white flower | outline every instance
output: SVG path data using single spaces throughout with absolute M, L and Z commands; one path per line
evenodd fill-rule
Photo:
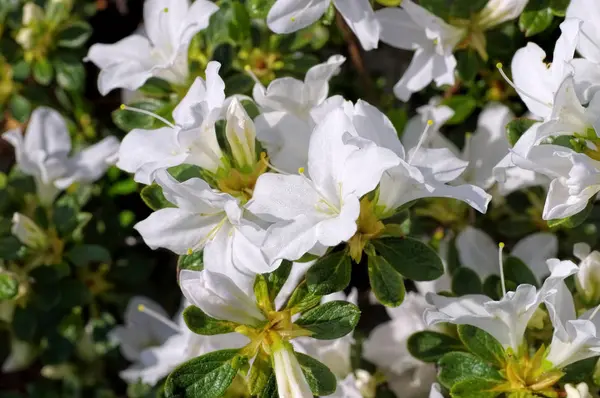
M 422 318 L 426 308 L 432 308 L 425 301 L 424 297 L 413 292 L 409 292 L 400 306 L 395 308 L 386 308 L 391 320 L 376 327 L 365 341 L 363 347 L 365 359 L 375 364 L 385 375 L 389 385 L 398 396 L 409 398 L 421 398 L 429 391 L 431 383 L 435 381 L 436 373 L 435 366 L 416 359 L 408 352 L 407 343 L 408 338 L 414 333 L 428 329 Z
M 274 32 L 282 34 L 295 32 L 312 24 L 325 14 L 331 3 L 332 3 L 348 25 L 356 35 L 365 50 L 371 50 L 377 47 L 379 39 L 380 27 L 375 17 L 369 0 L 355 0 L 351 1 L 339 0 L 277 0 L 270 10 L 267 19 L 267 24 Z
M 187 55 L 189 43 L 195 34 L 207 27 L 211 16 L 219 9 L 213 2 L 206 0 L 196 0 L 190 5 L 189 0 L 147 0 L 144 4 L 144 24 L 148 38 L 135 34 L 127 37 L 114 44 L 94 44 L 86 57 L 102 70 L 98 78 L 98 89 L 103 96 L 115 88 L 139 89 L 150 77 L 155 76 L 176 84 L 185 84 L 188 77 L 188 64 Z
M 458 324 L 468 324 L 484 330 L 493 336 L 506 348 L 511 347 L 516 353 L 523 341 L 525 331 L 529 321 L 540 304 L 556 291 L 556 286 L 560 284 L 563 280 L 578 271 L 576 265 L 569 261 L 561 262 L 554 259 L 548 261 L 551 274 L 545 281 L 542 287 L 539 291 L 532 285 L 523 284 L 518 286 L 515 292 L 508 292 L 497 302 L 484 295 L 467 295 L 456 298 L 446 297 L 434 294 L 426 294 L 427 302 L 433 305 L 436 309 L 426 309 L 424 318 L 428 326 L 443 322 Z
M 146 244 L 153 249 L 161 247 L 166 248 L 180 255 L 195 251 L 203 250 L 205 269 L 226 274 L 235 281 L 251 278 L 257 273 L 269 272 L 273 270 L 266 262 L 259 248 L 264 236 L 264 231 L 257 225 L 243 218 L 243 210 L 236 199 L 229 195 L 211 189 L 206 182 L 198 178 L 192 178 L 180 184 L 165 170 L 159 170 L 156 174 L 156 181 L 162 187 L 165 198 L 176 206 L 161 209 L 153 213 L 146 219 L 136 224 L 135 227 L 142 236 Z
M 377 186 L 383 172 L 398 163 L 398 157 L 388 149 L 381 148 L 371 142 L 357 138 L 350 120 L 341 109 L 333 110 L 317 127 L 310 140 L 307 175 L 287 175 L 268 173 L 261 175 L 256 184 L 253 197 L 246 207 L 253 213 L 268 220 L 278 219 L 282 220 L 269 227 L 263 247 L 264 252 L 271 262 L 281 259 L 296 260 L 307 252 L 338 244 L 348 240 L 353 236 L 357 229 L 356 222 L 360 209 L 359 199 Z
M 180 312 L 173 321 L 169 320 L 164 310 L 157 304 L 148 298 L 137 296 L 132 298 L 128 304 L 124 317 L 126 325 L 117 327 L 109 334 L 112 340 L 119 343 L 121 352 L 125 358 L 133 362 L 132 366 L 119 373 L 120 377 L 129 383 L 135 383 L 139 381 L 153 386 L 170 373 L 174 368 L 183 363 L 198 356 L 217 350 L 227 348 L 240 348 L 248 341 L 245 337 L 236 333 L 212 336 L 201 336 L 190 331 L 185 324 Z
M 453 27 L 423 8 L 409 0 L 403 0 L 400 8 L 386 8 L 376 11 L 376 16 L 381 26 L 381 40 L 394 47 L 407 50 L 416 50 L 411 63 L 401 79 L 394 87 L 394 94 L 403 101 L 408 101 L 412 93 L 420 91 L 433 81 L 439 86 L 447 84 L 454 84 L 455 79 L 454 74 L 457 63 L 452 51 L 466 35 L 466 29 Z
M 546 296 L 544 301 L 554 328 L 553 338 L 547 352 L 546 359 L 552 363 L 554 367 L 560 369 L 574 362 L 600 355 L 600 334 L 598 330 L 600 323 L 595 317 L 599 307 L 588 311 L 578 318 L 576 316 L 576 311 L 572 295 L 564 282 L 560 281 L 554 288 L 555 293 Z M 575 266 L 572 262 L 566 261 L 570 266 Z
M 544 61 L 546 54 L 539 46 L 531 42 L 525 47 L 518 50 L 514 55 L 511 66 L 514 83 L 521 98 L 531 112 L 540 119 L 545 119 L 550 116 L 555 94 L 566 76 L 573 71 L 569 63 L 572 59 L 578 40 L 580 21 L 575 19 L 567 19 L 560 26 L 562 34 L 557 41 L 555 47 L 551 66 L 547 65 Z
M 252 167 L 256 161 L 256 152 L 255 148 L 256 132 L 254 124 L 237 98 L 233 98 L 227 110 L 226 122 L 227 122 L 225 131 L 227 140 L 231 149 L 233 158 L 239 168 L 248 167 Z
M 42 250 L 47 248 L 50 243 L 48 236 L 33 220 L 22 214 L 18 213 L 13 213 L 11 233 L 27 246 L 33 249 Z
M 441 387 L 438 383 L 433 383 L 431 386 L 430 395 L 429 393 L 429 398 L 444 398 L 444 395 L 442 394 Z
M 585 243 L 578 243 L 574 245 L 574 255 L 581 261 L 579 264 L 579 270 L 575 277 L 576 287 L 579 294 L 589 303 L 597 304 L 600 299 L 600 252 L 596 251 L 592 251 L 589 245 Z
M 208 64 L 206 70 L 206 81 L 200 78 L 196 79 L 188 91 L 186 95 L 173 111 L 173 116 L 176 126 L 170 124 L 166 127 L 153 130 L 134 129 L 124 138 L 119 151 L 119 159 L 116 165 L 123 170 L 135 174 L 134 179 L 138 182 L 146 184 L 151 183 L 156 170 L 186 163 L 196 165 L 211 172 L 216 172 L 223 164 L 223 155 L 216 137 L 215 124 L 222 116 L 225 105 L 225 84 L 219 75 L 220 63 L 212 61 Z
M 208 315 L 216 319 L 230 321 L 249 326 L 259 326 L 268 320 L 257 306 L 251 283 L 237 284 L 226 275 L 204 269 L 203 271 L 182 270 L 179 275 L 179 281 L 183 294 L 190 303 L 198 307 Z
M 484 231 L 468 226 L 457 236 L 456 243 L 461 265 L 475 271 L 484 280 L 491 275 L 499 275 L 500 269 L 498 254 L 498 247 Z M 539 284 L 549 273 L 545 260 L 555 257 L 558 251 L 558 241 L 555 235 L 548 233 L 535 233 L 524 238 L 516 243 L 510 255 L 519 258 L 529 267 Z
M 299 167 L 306 167 L 308 159 L 308 150 L 310 137 L 315 126 L 329 111 L 343 103 L 343 98 L 339 96 L 328 97 L 329 86 L 328 82 L 331 77 L 339 73 L 341 64 L 345 61 L 345 57 L 337 54 L 329 58 L 327 62 L 313 66 L 307 73 L 303 81 L 288 77 L 273 80 L 266 89 L 258 80 L 253 90 L 253 98 L 263 112 L 255 120 L 258 139 L 268 152 L 270 162 L 278 168 L 286 172 L 295 173 Z
M 51 203 L 61 191 L 75 182 L 91 183 L 101 177 L 109 166 L 116 160 L 115 155 L 119 144 L 116 138 L 108 137 L 97 143 L 69 157 L 71 150 L 71 141 L 65 121 L 59 113 L 51 108 L 39 107 L 33 111 L 24 138 L 18 129 L 6 131 L 2 137 L 14 146 L 17 164 L 18 168 L 35 179 L 38 196 L 43 205 Z
M 484 30 L 490 29 L 504 22 L 518 18 L 526 6 L 529 0 L 489 0 L 484 8 L 480 11 L 476 17 L 477 19 L 477 26 Z
M 568 383 L 565 386 L 566 398 L 592 398 L 594 397 L 590 394 L 588 385 L 584 381 L 574 386 Z
M 293 348 L 290 343 L 281 340 L 272 345 L 273 352 L 271 356 L 274 370 L 277 382 L 278 392 L 280 398 L 312 398 L 313 395 L 296 356 Z

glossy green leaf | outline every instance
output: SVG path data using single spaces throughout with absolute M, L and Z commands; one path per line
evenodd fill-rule
M 469 378 L 456 383 L 451 390 L 451 396 L 454 398 L 494 398 L 503 393 L 493 390 L 502 383 L 497 380 L 491 380 L 479 378 Z
M 485 331 L 474 326 L 468 325 L 458 325 L 458 333 L 461 340 L 470 352 L 482 359 L 492 364 L 497 367 L 503 367 L 506 361 L 505 356 L 505 352 L 502 346 L 495 338 Z
M 62 30 L 58 33 L 57 40 L 58 46 L 68 48 L 77 48 L 83 46 L 88 39 L 92 33 L 92 28 L 87 22 L 83 21 L 75 21 L 64 26 Z
M 434 250 L 424 243 L 414 238 L 408 237 L 400 238 L 392 237 L 388 237 L 373 241 L 376 251 L 380 255 L 402 275 L 406 278 L 418 281 L 428 281 L 437 279 L 443 274 L 444 270 L 443 264 L 440 258 Z
M 404 299 L 405 293 L 404 278 L 398 273 L 396 269 L 389 264 L 386 259 L 380 256 L 369 256 L 368 261 L 368 271 L 371 288 L 373 293 L 379 302 L 387 306 L 392 307 L 400 306 Z
M 331 301 L 303 313 L 302 316 L 294 323 L 299 326 L 312 332 L 311 338 L 323 340 L 333 340 L 344 336 L 353 331 L 359 321 L 360 315 L 360 309 L 355 305 L 346 301 Z
M 469 268 L 465 267 L 458 267 L 452 274 L 451 288 L 453 293 L 459 296 L 470 294 L 481 294 L 483 290 L 483 287 L 480 279 L 476 272 Z
M 502 376 L 498 370 L 483 360 L 472 354 L 463 352 L 451 352 L 443 356 L 438 363 L 440 369 L 438 377 L 439 382 L 446 388 L 451 389 L 456 384 L 464 380 L 472 378 L 478 378 L 502 381 L 504 380 Z
M 518 118 L 509 122 L 506 126 L 506 135 L 510 145 L 514 146 L 519 139 L 536 121 L 531 119 L 523 118 Z
M 18 294 L 19 286 L 18 280 L 12 275 L 7 273 L 2 273 L 0 276 L 0 301 L 4 300 L 8 300 L 14 298 Z
M 445 123 L 448 125 L 452 125 L 459 124 L 463 122 L 473 113 L 477 106 L 477 102 L 473 97 L 466 95 L 456 95 L 442 101 L 442 105 L 449 106 L 454 111 L 454 115 Z
M 48 85 L 52 81 L 53 75 L 53 69 L 52 65 L 48 60 L 44 58 L 36 61 L 33 66 L 33 76 L 36 81 L 37 82 L 42 85 Z
M 351 272 L 352 265 L 350 259 L 345 251 L 338 251 L 329 254 L 319 259 L 307 272 L 306 279 L 309 290 L 314 294 L 321 295 L 325 295 L 337 292 L 346 288 L 350 282 Z
M 219 320 L 211 317 L 206 314 L 199 308 L 193 305 L 189 305 L 183 312 L 183 319 L 190 330 L 196 334 L 209 336 L 234 332 L 236 327 L 240 326 L 234 322 Z
M 158 184 L 153 183 L 153 184 L 144 187 L 140 194 L 142 199 L 146 205 L 150 208 L 155 211 L 165 208 L 171 207 L 175 207 L 174 205 L 167 201 L 163 194 L 162 189 Z
M 110 252 L 105 248 L 99 245 L 87 244 L 74 246 L 66 255 L 66 256 L 71 262 L 77 266 L 86 266 L 92 263 L 112 263 Z
M 328 367 L 319 361 L 307 355 L 296 352 L 296 355 L 307 382 L 310 387 L 313 394 L 317 396 L 324 396 L 332 394 L 337 389 L 337 381 L 335 375 L 330 371 Z
M 527 6 L 519 18 L 519 27 L 526 37 L 530 37 L 546 30 L 551 24 L 554 16 L 548 0 L 530 0 Z
M 186 269 L 194 271 L 201 271 L 204 269 L 203 258 L 203 251 L 196 251 L 191 254 L 187 255 L 181 255 L 178 259 L 177 265 L 179 271 Z
M 444 355 L 450 352 L 465 350 L 462 343 L 457 339 L 449 335 L 433 331 L 426 330 L 412 334 L 407 341 L 407 348 L 412 356 L 424 362 L 436 362 Z
M 575 228 L 585 222 L 591 213 L 594 206 L 596 196 L 593 196 L 588 202 L 585 208 L 580 212 L 572 216 L 567 217 L 560 219 L 553 219 L 547 221 L 549 227 L 552 229 L 564 228 L 569 229 Z
M 538 283 L 537 279 L 529 267 L 523 261 L 518 258 L 513 256 L 508 256 L 503 262 L 504 273 L 505 279 L 513 282 L 517 285 L 524 284 L 529 284 L 537 287 Z

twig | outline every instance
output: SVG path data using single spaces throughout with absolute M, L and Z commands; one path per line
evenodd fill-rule
M 340 13 L 336 11 L 336 24 L 342 32 L 344 40 L 347 44 L 348 50 L 352 64 L 361 78 L 362 83 L 367 99 L 371 102 L 375 99 L 373 85 L 370 75 L 366 69 L 359 44 L 354 34 L 348 26 Z

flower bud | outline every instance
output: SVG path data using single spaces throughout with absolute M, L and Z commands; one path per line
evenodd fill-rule
M 285 342 L 278 338 L 271 347 L 273 351 L 272 356 L 273 365 L 277 382 L 279 397 L 284 398 L 312 398 L 313 396 L 296 356 L 291 344 Z
M 574 247 L 574 255 L 581 260 L 578 273 L 575 275 L 576 287 L 578 292 L 586 303 L 590 305 L 595 305 L 600 302 L 600 252 L 596 251 L 591 251 L 590 247 L 584 243 L 577 243 Z
M 34 46 L 34 38 L 33 29 L 26 27 L 22 27 L 18 32 L 16 36 L 15 41 L 25 50 L 31 50 Z
M 31 2 L 28 2 L 23 6 L 22 23 L 23 26 L 27 26 L 38 21 L 42 20 L 44 17 L 44 13 L 43 9 L 36 4 Z
M 24 244 L 30 248 L 38 250 L 43 250 L 49 247 L 50 242 L 46 233 L 29 218 L 19 213 L 14 213 L 12 220 L 12 225 L 11 232 L 16 237 Z
M 485 7 L 481 10 L 476 18 L 476 23 L 479 28 L 483 30 L 488 30 L 504 22 L 516 19 L 520 15 L 527 4 L 527 1 L 512 2 L 508 2 L 504 0 L 489 0 Z
M 254 123 L 238 100 L 234 98 L 228 108 L 227 113 L 226 136 L 230 146 L 234 160 L 239 167 L 253 167 L 256 161 L 255 143 L 256 137 L 256 133 Z
M 572 384 L 566 384 L 565 386 L 566 398 L 592 398 L 592 396 L 589 392 L 589 388 L 586 383 L 583 382 L 574 387 Z

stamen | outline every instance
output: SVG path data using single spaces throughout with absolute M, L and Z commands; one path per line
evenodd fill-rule
M 135 112 L 147 115 L 153 117 L 158 120 L 162 121 L 165 124 L 171 128 L 175 128 L 175 126 L 170 122 L 164 118 L 154 113 L 147 110 L 142 109 L 128 106 L 124 104 L 123 103 L 120 107 L 121 110 L 126 110 Z
M 281 174 L 286 175 L 290 175 L 290 173 L 288 173 L 282 170 L 277 168 L 270 163 L 269 162 L 267 159 L 267 156 L 265 152 L 261 152 L 260 157 L 260 162 L 264 163 L 267 167 Z
M 596 307 L 592 313 L 589 318 L 590 321 L 596 316 L 600 309 L 600 305 Z
M 501 63 L 497 63 L 496 66 L 499 71 L 501 75 L 508 84 L 520 94 L 547 107 L 552 108 L 552 104 L 549 104 L 529 94 L 515 85 L 508 77 L 503 70 L 503 64 Z
M 244 67 L 244 71 L 251 77 L 256 84 L 260 86 L 264 89 L 264 87 L 261 82 L 252 70 L 251 66 L 249 65 L 245 65 Z
M 169 327 L 178 332 L 181 332 L 181 328 L 174 322 L 162 315 L 153 310 L 148 308 L 144 305 L 142 304 L 138 305 L 138 311 L 139 311 L 148 315 Z
M 506 296 L 506 292 L 505 279 L 503 267 L 503 250 L 505 245 L 502 241 L 498 246 L 499 246 L 499 257 L 498 255 L 499 260 L 500 274 L 502 291 L 503 293 L 503 297 Z
M 410 155 L 408 162 L 410 164 L 412 164 L 413 159 L 416 154 L 420 149 L 424 143 L 430 128 L 434 124 L 433 120 L 429 119 L 431 120 L 427 120 L 426 126 L 419 140 L 417 145 Z
M 190 248 L 188 248 L 186 253 L 189 257 L 189 255 L 193 254 L 193 250 Z

